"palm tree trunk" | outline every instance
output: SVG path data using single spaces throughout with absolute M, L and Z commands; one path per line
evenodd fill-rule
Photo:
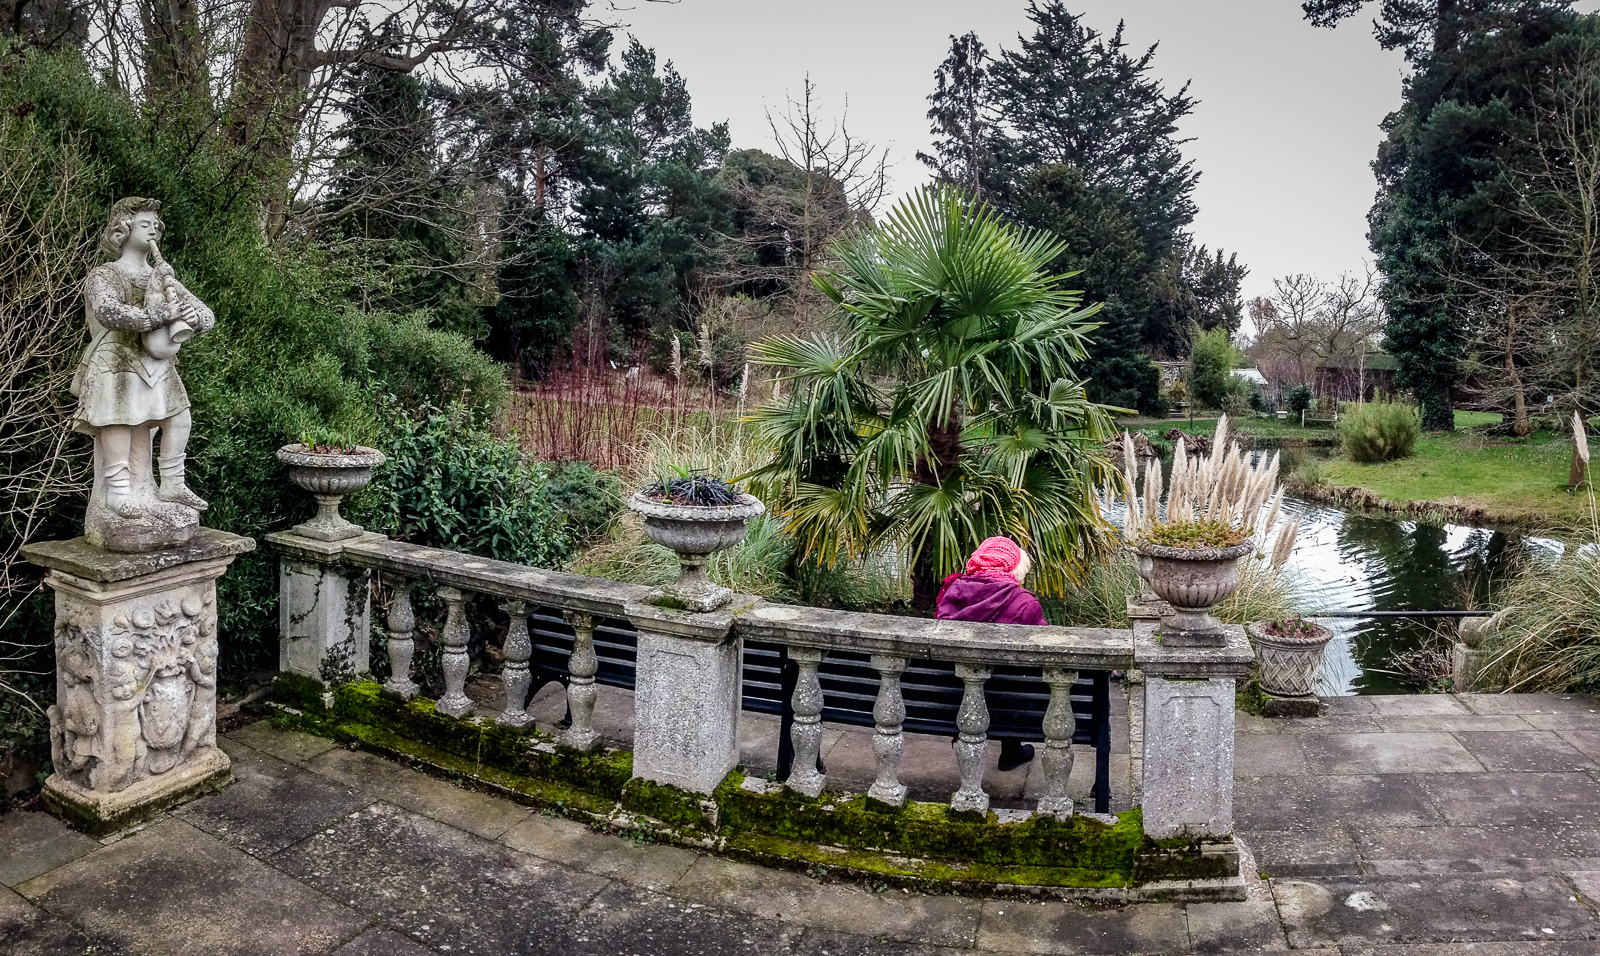
M 929 426 L 930 455 L 919 458 L 913 475 L 914 483 L 937 487 L 955 473 L 961 452 L 960 436 L 962 423 L 952 415 L 945 424 Z M 943 576 L 937 562 L 932 542 L 925 540 L 911 542 L 917 556 L 912 565 L 912 606 L 914 611 L 932 615 L 936 610 L 936 603 Z

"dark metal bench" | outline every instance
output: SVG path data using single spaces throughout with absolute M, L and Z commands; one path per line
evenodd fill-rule
M 957 732 L 955 718 L 964 690 L 951 662 L 919 661 L 909 663 L 902 677 L 906 731 L 953 737 Z M 1035 669 L 997 666 L 985 690 L 991 718 L 989 736 L 1000 739 L 1038 740 L 1050 692 Z M 871 727 L 879 679 L 866 654 L 831 651 L 818 670 L 824 697 L 823 720 Z M 1082 671 L 1071 696 L 1075 720 L 1073 742 L 1096 748 L 1096 780 L 1092 791 L 1096 813 L 1109 811 L 1110 696 L 1108 671 Z M 746 640 L 743 661 L 743 709 L 782 717 L 781 748 L 787 750 L 790 701 L 794 684 L 793 665 L 786 667 L 787 651 L 780 645 Z M 555 608 L 535 607 L 528 618 L 534 649 L 531 665 L 537 688 L 552 679 L 565 682 L 574 633 Z M 603 619 L 598 621 L 594 639 L 599 683 L 631 689 L 635 686 L 636 632 L 629 622 Z M 788 768 L 780 766 L 780 778 Z

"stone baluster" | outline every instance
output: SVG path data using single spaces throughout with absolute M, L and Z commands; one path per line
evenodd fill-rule
M 789 658 L 798 665 L 798 675 L 792 699 L 794 718 L 791 734 L 794 751 L 793 766 L 784 786 L 808 797 L 818 797 L 825 785 L 825 775 L 818 772 L 822 734 L 821 719 L 823 696 L 817 670 L 826 653 L 822 649 L 790 647 Z
M 573 649 L 569 658 L 567 694 L 570 723 L 559 739 L 562 747 L 582 752 L 592 751 L 600 747 L 600 738 L 593 727 L 593 715 L 597 694 L 595 684 L 598 662 L 594 647 L 595 620 L 589 612 L 563 611 L 564 620 L 574 629 Z
M 444 647 L 441 667 L 445 684 L 445 694 L 436 702 L 435 711 L 454 717 L 461 717 L 472 712 L 475 704 L 463 693 L 469 666 L 468 652 L 469 630 L 466 614 L 467 594 L 455 587 L 440 587 L 437 592 L 447 606 L 447 617 L 443 632 Z
M 1043 719 L 1045 746 L 1041 759 L 1046 788 L 1038 803 L 1038 812 L 1062 819 L 1070 818 L 1074 812 L 1073 802 L 1068 793 L 1068 783 L 1073 763 L 1071 744 L 1074 733 L 1075 719 L 1070 697 L 1071 690 L 1078 677 L 1078 671 L 1055 667 L 1045 667 L 1042 678 L 1050 686 L 1050 700 Z
M 529 664 L 533 648 L 528 629 L 528 605 L 523 601 L 509 600 L 501 604 L 501 609 L 508 615 L 509 623 L 503 647 L 505 662 L 502 672 L 504 696 L 504 709 L 497 719 L 499 725 L 515 729 L 526 727 L 532 720 L 525 708 L 531 683 Z
M 414 649 L 415 618 L 412 603 L 413 581 L 405 578 L 396 578 L 393 582 L 393 590 L 386 621 L 388 633 L 387 650 L 391 673 L 382 690 L 403 700 L 410 700 L 419 694 L 419 687 L 411 678 Z
M 885 804 L 896 807 L 904 805 L 907 789 L 898 780 L 898 771 L 904 752 L 903 724 L 906 713 L 901 687 L 901 675 L 906 667 L 906 660 L 900 656 L 871 655 L 871 664 L 879 673 L 880 685 L 873 711 L 875 722 L 873 745 L 877 774 L 877 778 L 868 791 L 868 796 Z
M 983 789 L 983 778 L 987 761 L 987 730 L 991 721 L 984 695 L 984 685 L 993 672 L 991 666 L 983 664 L 956 663 L 955 675 L 964 682 L 964 694 L 957 716 L 958 736 L 955 747 L 961 785 L 951 800 L 952 811 L 986 813 L 989 805 L 989 796 Z

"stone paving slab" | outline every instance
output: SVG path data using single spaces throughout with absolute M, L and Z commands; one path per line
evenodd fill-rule
M 1190 952 L 1187 923 L 1182 906 L 1159 903 L 1100 909 L 1084 904 L 1042 904 L 1013 900 L 993 900 L 983 903 L 984 918 L 977 942 L 979 949 L 1048 954 L 1138 954 L 1149 956 Z
M 1424 694 L 1420 695 L 1396 695 L 1372 696 L 1364 698 L 1372 703 L 1372 712 L 1380 716 L 1392 717 L 1405 716 L 1468 715 L 1475 713 L 1459 696 L 1446 694 Z
M 1454 734 L 1455 738 L 1489 771 L 1568 771 L 1597 769 L 1597 763 L 1552 731 L 1530 731 L 1526 732 L 1465 732 Z
M 456 787 L 443 780 L 413 771 L 376 755 L 340 747 L 327 751 L 307 762 L 306 769 L 318 776 L 359 788 L 369 799 L 376 798 L 485 838 L 495 839 L 529 816 L 529 808 L 475 791 Z
M 218 794 L 205 797 L 176 810 L 175 815 L 255 857 L 265 858 L 372 802 L 372 797 L 225 737 L 219 743 L 232 760 L 235 783 Z
M 1316 774 L 1387 773 L 1414 773 L 1418 774 L 1476 772 L 1485 769 L 1455 737 L 1446 733 L 1381 733 L 1344 733 L 1333 735 L 1307 735 L 1302 741 L 1308 765 Z
M 1600 805 L 1593 799 L 1597 789 L 1595 779 L 1587 773 L 1569 772 L 1519 772 L 1515 773 L 1466 773 L 1446 775 L 1421 775 L 1416 778 L 1446 821 L 1454 825 L 1525 825 L 1551 827 L 1572 826 L 1600 827 Z
M 901 893 L 869 893 L 851 885 L 823 883 L 799 873 L 769 869 L 711 856 L 702 856 L 671 889 L 674 897 L 768 919 L 793 922 L 852 935 L 880 937 L 893 941 L 957 947 L 972 947 L 977 932 L 982 903 L 959 897 Z
M 380 926 L 369 929 L 336 951 L 336 956 L 433 956 L 434 951 L 412 941 L 400 933 Z
M 1288 951 L 1287 938 L 1279 920 L 1275 903 L 1271 899 L 1236 903 L 1190 904 L 1185 909 L 1191 952 L 1223 954 Z
M 1386 733 L 1465 732 L 1524 732 L 1536 729 L 1519 715 L 1480 715 L 1440 714 L 1415 716 L 1396 716 L 1378 715 L 1375 719 L 1380 729 Z
M 1362 859 L 1388 861 L 1419 861 L 1444 860 L 1457 862 L 1520 859 L 1547 860 L 1569 856 L 1559 834 L 1544 827 L 1505 826 L 1453 827 L 1452 826 L 1417 828 L 1353 828 L 1355 844 Z
M 0 846 L 7 850 L 0 854 L 0 885 L 12 887 L 72 861 L 98 848 L 97 841 L 72 829 L 57 819 L 43 812 L 18 812 L 0 816 Z
M 1457 942 L 1438 944 L 1365 945 L 1361 944 L 1348 945 L 1342 949 L 1344 956 L 1594 956 L 1596 949 L 1591 941 L 1541 941 L 1537 942 Z
M 574 917 L 611 882 L 605 879 L 517 853 L 504 846 L 381 801 L 375 803 L 278 855 L 273 862 L 283 873 L 348 905 L 370 919 L 379 919 L 426 945 L 450 945 L 453 952 L 499 956 L 505 953 L 560 953 Z
M 334 740 L 297 731 L 276 728 L 268 721 L 258 721 L 239 728 L 218 740 L 226 750 L 226 741 L 236 742 L 291 763 L 303 763 L 338 746 Z M 235 752 L 229 749 L 230 756 Z
M 1287 775 L 1302 776 L 1310 772 L 1305 750 L 1299 737 L 1285 734 L 1266 735 L 1236 735 L 1234 762 L 1235 777 Z
M 0 886 L 0 951 L 9 956 L 80 956 L 91 953 L 101 956 L 121 956 L 130 952 L 113 943 L 92 939 L 74 927 L 30 903 L 12 890 Z
M 1273 878 L 1294 878 L 1337 875 L 1358 875 L 1361 870 L 1361 856 L 1356 842 L 1345 828 L 1330 828 L 1309 830 L 1241 831 L 1238 838 L 1253 851 L 1257 871 Z
M 1600 723 L 1600 703 L 1593 697 L 1581 695 L 1523 694 L 1461 694 L 1453 697 L 1475 713 L 1488 715 L 1511 714 L 1521 715 L 1526 714 L 1540 715 L 1561 714 L 1589 715 Z
M 512 828 L 500 838 L 509 847 L 550 861 L 574 867 L 589 873 L 614 878 L 639 888 L 659 891 L 669 889 L 681 880 L 700 855 L 692 850 L 623 839 L 600 839 L 589 827 L 573 821 L 535 813 Z
M 1349 774 L 1320 776 L 1243 778 L 1236 781 L 1235 806 L 1236 826 L 1267 830 L 1311 830 L 1358 821 L 1369 825 L 1413 827 L 1442 825 L 1446 822 L 1417 776 L 1398 774 Z M 1467 774 L 1449 774 L 1451 782 Z
M 1535 875 L 1522 878 L 1500 877 L 1435 878 L 1424 881 L 1376 880 L 1273 881 L 1273 892 L 1292 947 L 1388 943 L 1449 943 L 1469 940 L 1488 941 L 1537 940 L 1544 937 L 1561 940 L 1593 940 L 1600 936 L 1600 919 L 1574 895 L 1572 884 L 1556 876 Z
M 370 922 L 358 912 L 240 850 L 230 848 L 185 822 L 170 816 L 112 844 L 19 886 L 17 891 L 45 912 L 71 924 L 90 938 L 148 956 L 271 956 L 332 953 Z
M 1507 701 L 1483 695 L 1453 700 L 1339 699 L 1319 719 L 1270 721 L 1238 714 L 1236 819 L 1254 872 L 1270 874 L 1240 903 L 1109 906 L 884 892 L 608 835 L 325 741 L 256 724 L 228 736 L 238 782 L 129 835 L 96 843 L 36 813 L 0 816 L 0 874 L 16 880 L 21 895 L 0 889 L 0 952 L 7 956 L 72 953 L 339 953 L 345 956 L 418 956 L 435 953 L 553 953 L 670 956 L 954 956 L 958 953 L 1138 954 L 1289 952 L 1326 956 L 1565 956 L 1600 953 L 1600 800 L 1600 710 L 1587 697 Z M 945 738 L 910 737 L 905 769 L 941 797 L 954 786 L 954 762 Z M 865 728 L 832 728 L 829 776 L 851 779 L 870 765 L 853 762 L 851 741 Z M 1014 772 L 1024 797 L 1036 782 L 1032 766 Z M 750 740 L 775 745 L 775 729 L 756 726 Z M 1129 754 L 1117 754 L 1112 769 L 1125 775 Z M 545 717 L 561 717 L 546 699 Z

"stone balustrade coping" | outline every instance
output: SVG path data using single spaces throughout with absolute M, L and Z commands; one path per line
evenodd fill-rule
M 743 595 L 720 614 L 694 615 L 641 605 L 647 587 L 572 574 L 534 569 L 518 564 L 395 541 L 373 533 L 332 545 L 284 531 L 267 536 L 274 548 L 287 555 L 315 561 L 327 560 L 335 552 L 348 564 L 478 593 L 625 620 L 646 610 L 658 626 L 681 617 L 683 627 L 668 630 L 706 631 L 704 639 L 722 639 L 730 626 L 744 638 L 798 647 L 888 655 L 912 660 L 925 659 L 1018 666 L 1050 666 L 1089 670 L 1127 669 L 1135 666 L 1134 639 L 1128 629 L 1006 625 L 934 620 L 773 604 Z
M 760 603 L 737 618 L 735 628 L 744 638 L 799 647 L 878 654 L 904 658 L 1007 665 L 1060 667 L 1087 670 L 1113 670 L 1134 667 L 1134 650 L 1131 632 L 1125 629 L 985 624 L 924 619 Z
M 614 619 L 625 619 L 624 606 L 644 598 L 649 588 L 574 574 L 535 569 L 522 565 L 391 540 L 373 535 L 352 540 L 343 550 L 343 560 L 349 564 L 477 593 L 583 612 Z M 281 551 L 293 554 L 292 546 L 297 535 L 282 533 L 271 536 L 271 543 Z

